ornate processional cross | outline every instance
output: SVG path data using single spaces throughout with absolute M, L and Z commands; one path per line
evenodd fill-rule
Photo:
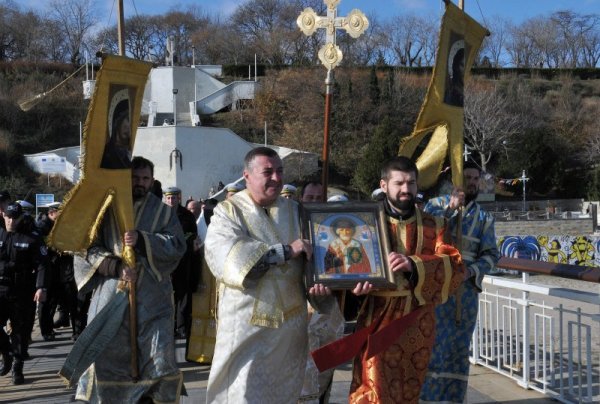
M 343 55 L 336 43 L 336 29 L 344 29 L 353 39 L 358 37 L 369 27 L 369 22 L 365 15 L 358 9 L 353 9 L 347 17 L 337 17 L 337 7 L 341 0 L 323 0 L 327 7 L 327 17 L 318 16 L 312 8 L 307 8 L 301 13 L 297 19 L 297 24 L 304 34 L 309 36 L 315 33 L 317 29 L 325 29 L 326 35 L 325 45 L 319 50 L 318 55 L 321 62 L 327 69 L 325 105 L 325 114 L 324 137 L 322 160 L 323 164 L 322 181 L 324 203 L 327 199 L 328 164 L 329 158 L 329 121 L 333 84 L 333 69 L 341 62 Z
M 358 38 L 369 27 L 369 22 L 365 15 L 358 9 L 353 9 L 347 17 L 337 17 L 337 7 L 341 0 L 323 0 L 327 7 L 327 17 L 318 16 L 312 8 L 306 8 L 297 19 L 297 24 L 304 34 L 309 36 L 316 32 L 317 29 L 325 29 L 326 35 L 326 43 L 319 51 L 318 55 L 320 60 L 328 70 L 332 70 L 341 62 L 343 55 L 336 43 L 336 29 L 344 29 L 352 38 Z

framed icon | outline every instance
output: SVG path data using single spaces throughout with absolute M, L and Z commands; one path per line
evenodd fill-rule
M 394 288 L 393 275 L 388 266 L 387 255 L 391 250 L 386 228 L 385 212 L 382 203 L 362 202 L 357 203 L 314 203 L 302 205 L 303 237 L 311 241 L 313 249 L 313 255 L 305 271 L 309 287 L 314 284 L 320 283 L 333 289 L 353 289 L 357 283 L 367 281 L 378 288 Z

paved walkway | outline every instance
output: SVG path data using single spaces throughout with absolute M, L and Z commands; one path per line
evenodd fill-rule
M 34 340 L 29 350 L 31 359 L 24 363 L 25 384 L 18 386 L 12 386 L 10 374 L 0 378 L 0 403 L 31 403 L 48 404 L 69 403 L 75 390 L 65 388 L 57 373 L 72 345 L 70 329 L 59 329 L 57 333 L 57 340 L 50 342 L 44 342 L 38 333 L 33 335 Z M 522 389 L 513 381 L 482 367 L 472 366 L 466 403 L 476 404 L 500 402 L 505 403 L 515 403 L 538 404 L 555 402 L 538 393 Z M 188 362 L 183 359 L 185 348 L 184 340 L 177 342 L 177 355 L 184 377 L 184 381 L 188 396 L 182 397 L 181 404 L 205 403 L 206 385 L 210 367 Z M 350 382 L 351 372 L 350 365 L 346 364 L 336 369 L 330 403 L 346 403 Z

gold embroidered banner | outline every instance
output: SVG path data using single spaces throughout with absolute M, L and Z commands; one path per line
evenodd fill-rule
M 131 178 L 131 154 L 139 121 L 144 87 L 152 64 L 119 56 L 104 56 L 102 66 L 97 76 L 96 87 L 89 109 L 84 129 L 82 149 L 83 164 L 80 182 L 71 190 L 67 196 L 49 238 L 51 245 L 59 251 L 80 251 L 88 248 L 95 236 L 107 208 L 112 205 L 120 228 L 122 232 L 133 229 L 134 223 Z
M 446 9 L 442 21 L 435 64 L 431 81 L 414 129 L 412 134 L 401 143 L 399 155 L 415 158 L 415 153 L 429 135 L 431 137 L 415 162 L 420 172 L 418 181 L 420 189 L 427 189 L 435 184 L 449 152 L 452 172 L 452 183 L 457 186 L 462 186 L 463 178 L 462 168 L 463 140 L 463 120 L 464 84 L 468 78 L 471 65 L 483 39 L 489 33 L 485 28 L 449 1 L 446 1 Z

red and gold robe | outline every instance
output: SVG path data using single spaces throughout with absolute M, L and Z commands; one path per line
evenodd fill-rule
M 434 217 L 416 210 L 416 214 L 406 220 L 398 220 L 388 215 L 388 228 L 392 249 L 396 252 L 407 255 L 415 265 L 418 278 L 413 281 L 407 280 L 404 273 L 396 273 L 397 289 L 392 291 L 379 291 L 371 293 L 357 320 L 357 330 L 370 326 L 375 322 L 380 323 L 374 327 L 373 333 L 381 330 L 394 321 L 417 309 L 422 308 L 420 315 L 407 328 L 398 339 L 382 352 L 368 359 L 365 346 L 355 359 L 349 401 L 353 403 L 418 403 L 421 386 L 425 377 L 435 337 L 435 325 L 434 306 L 446 302 L 448 296 L 463 282 L 465 270 L 458 250 L 445 242 L 444 238 L 445 228 L 443 219 Z

